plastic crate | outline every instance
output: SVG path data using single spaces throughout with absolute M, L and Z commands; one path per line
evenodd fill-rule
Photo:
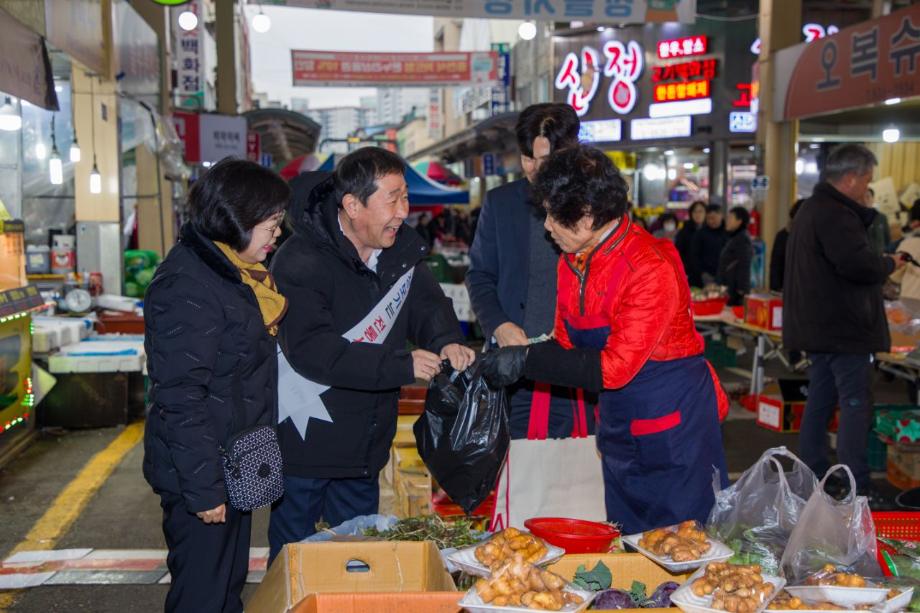
M 920 541 L 920 512 L 901 511 L 893 512 L 872 512 L 872 516 L 875 526 L 877 537 L 908 541 Z M 881 568 L 886 576 L 892 576 L 883 554 L 886 550 L 889 554 L 893 552 L 891 548 L 881 542 L 878 542 L 877 557 Z

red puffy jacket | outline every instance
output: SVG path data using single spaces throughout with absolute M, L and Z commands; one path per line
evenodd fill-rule
M 703 339 L 694 326 L 689 286 L 677 251 L 669 241 L 656 239 L 644 230 L 627 221 L 610 234 L 590 255 L 582 273 L 576 267 L 574 254 L 564 255 L 560 260 L 558 271 L 558 294 L 555 332 L 558 342 L 566 349 L 573 348 L 565 324 L 581 329 L 610 327 L 610 334 L 601 355 L 603 381 L 605 389 L 618 389 L 628 385 L 648 360 L 667 361 L 702 354 L 704 350 Z M 728 406 L 721 386 L 717 384 L 720 408 Z

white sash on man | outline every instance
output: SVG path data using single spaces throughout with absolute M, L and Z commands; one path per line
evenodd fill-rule
M 304 440 L 308 423 L 311 418 L 329 422 L 333 421 L 320 396 L 331 387 L 310 380 L 298 374 L 290 364 L 279 347 L 278 354 L 278 424 L 289 418 Z M 409 269 L 360 322 L 342 336 L 350 342 L 363 342 L 375 344 L 381 344 L 385 341 L 406 301 L 413 277 L 414 269 Z M 293 312 L 287 316 L 296 316 Z

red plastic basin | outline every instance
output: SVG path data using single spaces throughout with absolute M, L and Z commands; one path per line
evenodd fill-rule
M 718 315 L 721 313 L 728 301 L 728 298 L 713 298 L 715 299 L 699 300 L 692 301 L 693 312 L 695 316 L 711 316 Z
M 609 551 L 614 539 L 620 535 L 619 530 L 607 524 L 576 519 L 547 517 L 549 518 L 532 518 L 525 521 L 525 526 L 531 533 L 553 545 L 563 548 L 567 554 L 582 553 L 603 553 Z

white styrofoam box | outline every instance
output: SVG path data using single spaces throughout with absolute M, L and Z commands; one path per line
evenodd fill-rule
M 94 298 L 94 305 L 100 308 L 116 311 L 127 312 L 134 312 L 137 307 L 139 302 L 137 298 L 133 298 L 110 294 L 104 294 Z
M 38 353 L 47 353 L 60 347 L 76 343 L 82 339 L 88 337 L 93 330 L 93 323 L 91 319 L 87 318 L 57 317 L 51 316 L 38 316 L 33 318 L 34 331 L 33 336 L 33 350 Z
M 440 285 L 446 296 L 452 300 L 454 309 L 458 320 L 462 322 L 472 322 L 476 321 L 476 317 L 471 305 L 469 294 L 465 284 L 455 284 L 441 283 Z
M 42 327 L 35 325 L 32 336 L 32 347 L 33 353 L 47 353 L 63 345 L 62 340 L 61 329 L 54 327 Z
M 146 357 L 142 340 L 122 340 L 115 338 L 105 338 L 108 334 L 101 337 L 62 347 L 60 351 L 49 357 L 49 371 L 56 374 L 90 372 L 139 372 L 144 369 Z

